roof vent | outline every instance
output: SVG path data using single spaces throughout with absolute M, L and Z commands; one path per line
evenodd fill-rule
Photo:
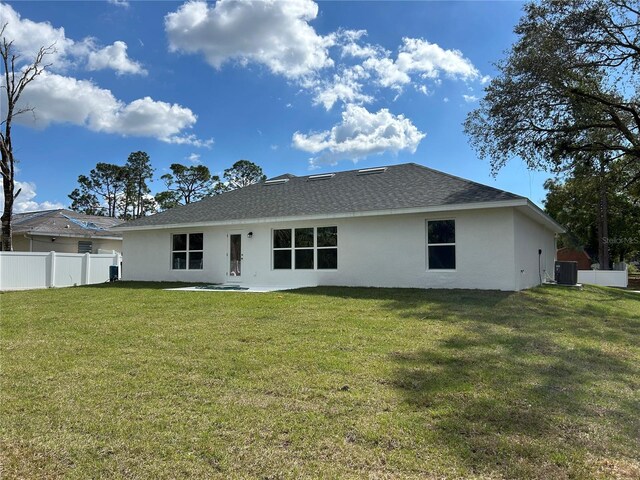
M 277 179 L 267 180 L 264 182 L 264 185 L 275 185 L 287 183 L 289 180 L 289 178 L 281 178 Z
M 328 173 L 324 174 L 320 174 L 312 175 L 308 177 L 308 180 L 313 181 L 320 180 L 329 179 L 335 176 L 335 173 Z
M 384 173 L 387 169 L 387 167 L 377 167 L 373 168 L 361 169 L 357 171 L 357 175 L 366 175 Z

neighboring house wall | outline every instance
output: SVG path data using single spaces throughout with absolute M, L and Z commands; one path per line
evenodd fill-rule
M 578 270 L 590 270 L 591 266 L 594 262 L 590 258 L 587 253 L 583 250 L 574 250 L 566 247 L 557 250 L 557 259 L 560 261 L 573 261 L 577 262 Z
M 47 252 L 54 251 L 62 253 L 78 253 L 78 241 L 87 241 L 92 242 L 92 249 L 91 253 L 98 253 L 98 250 L 102 250 L 122 252 L 122 241 L 109 239 L 78 237 L 57 237 L 42 235 L 27 235 L 18 233 L 13 236 L 12 242 L 14 251 L 30 252 Z M 55 238 L 55 241 L 50 240 Z
M 124 260 L 122 276 L 126 280 L 178 281 L 222 283 L 239 281 L 257 285 L 333 285 L 387 287 L 448 288 L 472 288 L 512 290 L 533 285 L 530 279 L 516 281 L 515 271 L 525 267 L 528 275 L 533 266 L 525 259 L 526 267 L 516 266 L 514 208 L 496 208 L 481 210 L 468 210 L 423 214 L 392 215 L 331 220 L 261 223 L 247 225 L 155 230 L 124 231 Z M 317 227 L 338 226 L 338 270 L 273 270 L 272 229 Z M 456 231 L 456 271 L 427 270 L 426 220 L 454 219 Z M 172 233 L 204 233 L 204 268 L 200 270 L 170 270 Z M 551 259 L 555 253 L 553 233 L 541 227 L 529 226 L 530 220 L 525 217 L 516 221 L 528 228 L 538 240 L 521 249 L 527 252 L 534 247 L 536 263 L 538 243 Z M 243 273 L 241 278 L 229 276 L 228 237 L 231 233 L 242 233 Z M 248 232 L 253 232 L 253 238 L 247 238 Z M 551 268 L 545 256 L 545 267 Z M 537 280 L 537 263 L 534 274 Z
M 538 285 L 546 279 L 553 279 L 556 247 L 554 233 L 515 209 L 514 212 L 515 260 L 516 290 L 526 289 Z M 540 255 L 538 250 L 542 251 Z

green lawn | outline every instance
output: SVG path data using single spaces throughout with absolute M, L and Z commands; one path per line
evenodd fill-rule
M 519 293 L 461 291 L 323 288 L 261 294 L 165 291 L 152 284 L 121 284 L 1 294 L 0 456 L 3 478 L 435 478 L 640 478 L 640 294 L 594 287 L 579 289 L 545 287 Z

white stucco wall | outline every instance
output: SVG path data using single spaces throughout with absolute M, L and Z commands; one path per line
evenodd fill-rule
M 526 289 L 538 285 L 546 279 L 553 279 L 555 262 L 556 249 L 555 234 L 534 220 L 514 208 L 515 263 L 516 290 Z
M 513 208 L 495 208 L 482 210 L 470 210 L 441 213 L 391 215 L 318 221 L 279 222 L 236 226 L 124 232 L 123 255 L 123 280 L 175 281 L 220 283 L 225 282 L 264 285 L 326 285 L 437 288 L 466 288 L 516 290 L 525 284 L 515 272 L 521 270 L 520 261 L 516 267 L 515 213 Z M 271 229 L 331 226 L 338 226 L 338 270 L 272 270 Z M 426 220 L 456 219 L 456 271 L 427 270 L 426 237 Z M 171 270 L 171 235 L 175 233 L 195 233 L 204 232 L 204 270 Z M 232 233 L 242 233 L 243 261 L 243 275 L 240 279 L 228 276 L 228 236 Z M 248 232 L 253 232 L 252 238 L 247 238 Z
M 121 254 L 122 248 L 122 240 L 117 240 L 100 238 L 72 237 L 55 237 L 55 241 L 51 241 L 52 236 L 40 235 L 26 235 L 17 233 L 13 235 L 12 242 L 14 251 L 30 252 L 47 252 L 54 251 L 62 253 L 78 253 L 78 241 L 92 241 L 92 253 L 98 254 L 100 250 L 115 251 Z

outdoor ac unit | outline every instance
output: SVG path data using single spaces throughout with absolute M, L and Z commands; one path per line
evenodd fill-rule
M 573 261 L 555 261 L 555 280 L 557 284 L 566 285 L 577 285 L 577 262 Z

